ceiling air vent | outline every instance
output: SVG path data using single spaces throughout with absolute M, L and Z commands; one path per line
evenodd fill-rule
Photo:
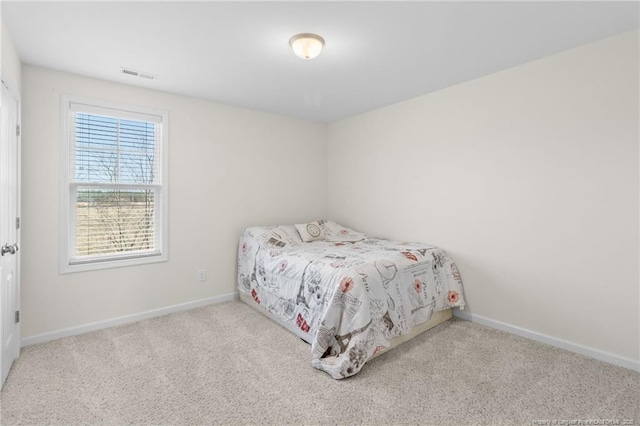
M 150 73 L 138 71 L 131 69 L 125 68 L 121 68 L 122 75 L 123 74 L 125 74 L 133 76 L 150 80 L 155 80 L 156 76 Z

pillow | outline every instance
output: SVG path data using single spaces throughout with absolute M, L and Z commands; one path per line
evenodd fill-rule
M 331 221 L 323 221 L 323 226 L 326 231 L 325 236 L 326 241 L 339 242 L 356 242 L 364 240 L 367 236 L 367 235 L 353 230 L 353 229 L 348 228 Z
M 287 245 L 294 246 L 298 246 L 303 243 L 295 227 L 291 225 L 281 225 L 279 226 L 274 226 L 266 227 L 267 231 L 265 234 L 267 240 L 273 239 Z
M 325 229 L 323 225 L 318 221 L 308 223 L 304 224 L 294 224 L 303 241 L 306 242 L 316 241 L 325 239 Z

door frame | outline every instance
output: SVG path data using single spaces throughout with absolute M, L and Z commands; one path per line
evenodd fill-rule
M 5 77 L 0 69 L 0 83 L 16 101 L 17 107 L 17 112 L 16 123 L 20 128 L 20 132 L 16 137 L 16 186 L 16 216 L 21 219 L 21 140 L 22 135 L 21 108 L 21 97 L 16 85 L 10 80 Z M 17 309 L 21 312 L 21 250 L 16 253 L 16 269 L 15 273 L 16 289 Z M 22 312 L 20 320 L 16 325 L 17 350 L 14 360 L 19 357 L 22 344 L 21 339 L 21 334 Z M 16 242 L 21 249 L 21 241 L 22 219 L 19 227 L 21 228 L 16 229 Z M 2 303 L 0 303 L 0 336 L 4 329 L 3 325 L 4 312 L 2 312 Z M 0 366 L 2 364 L 3 355 L 0 347 Z M 1 100 L 0 96 L 0 107 L 2 109 Z M 5 384 L 0 383 L 0 388 Z

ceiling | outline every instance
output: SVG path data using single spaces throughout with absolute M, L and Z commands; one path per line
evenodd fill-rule
M 2 18 L 24 63 L 319 122 L 332 122 L 473 79 L 616 34 L 638 28 L 640 5 L 636 2 L 327 2 L 169 2 L 165 1 L 121 2 L 75 1 L 15 2 L 2 0 Z M 302 32 L 316 32 L 326 39 L 326 47 L 317 59 L 306 61 L 294 56 L 288 44 L 289 37 Z M 157 75 L 157 79 L 149 80 L 122 74 L 121 66 Z

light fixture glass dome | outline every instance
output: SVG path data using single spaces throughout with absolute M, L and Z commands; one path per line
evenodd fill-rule
M 296 55 L 303 59 L 313 59 L 319 55 L 324 45 L 324 39 L 318 35 L 309 33 L 302 33 L 294 36 L 290 39 L 289 43 Z

